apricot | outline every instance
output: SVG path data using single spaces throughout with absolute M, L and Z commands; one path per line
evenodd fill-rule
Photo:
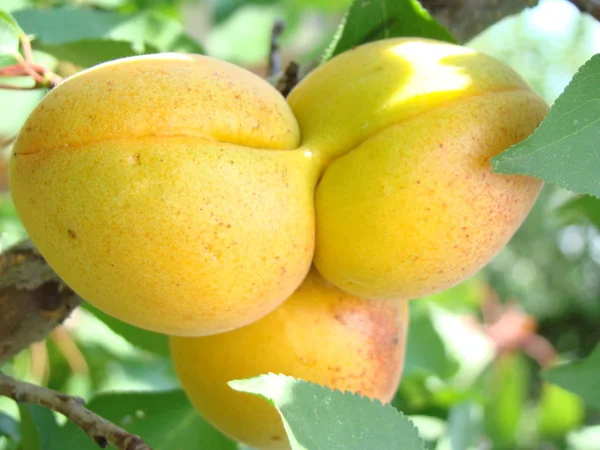
M 369 301 L 341 291 L 324 280 L 315 270 L 311 270 L 299 289 L 280 306 L 264 318 L 247 326 L 229 332 L 203 337 L 170 337 L 170 346 L 172 359 L 183 388 L 199 413 L 209 422 L 228 436 L 258 450 L 281 450 L 290 448 L 279 414 L 270 404 L 255 396 L 232 390 L 227 383 L 232 380 L 248 378 L 271 372 L 292 376 L 344 391 L 356 392 L 386 403 L 395 395 L 403 368 L 408 322 L 408 301 Z
M 532 208 L 543 185 L 542 180 L 527 176 L 494 174 L 489 159 L 529 136 L 548 112 L 548 105 L 507 65 L 481 53 L 461 46 L 424 39 L 398 38 L 368 43 L 336 56 L 307 75 L 290 93 L 288 100 L 302 130 L 302 145 L 320 158 L 324 171 L 316 189 L 316 243 L 314 264 L 324 277 L 338 287 L 356 295 L 377 299 L 414 298 L 442 291 L 468 278 L 488 263 L 510 239 Z
M 16 142 L 11 160 L 10 188 L 18 213 L 33 242 L 57 274 L 80 296 L 108 314 L 139 327 L 174 335 L 204 335 L 233 329 L 259 319 L 278 306 L 299 286 L 311 266 L 314 244 L 314 218 L 313 191 L 316 174 L 311 156 L 298 149 L 300 136 L 297 123 L 284 98 L 264 80 L 243 68 L 205 56 L 161 54 L 122 59 L 96 66 L 72 76 L 50 92 L 30 115 Z

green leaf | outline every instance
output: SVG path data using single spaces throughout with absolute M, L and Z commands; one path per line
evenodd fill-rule
M 155 450 L 193 449 L 236 450 L 236 444 L 224 436 L 210 425 L 196 412 L 184 393 L 180 390 L 164 392 L 114 393 L 97 395 L 87 406 L 92 411 L 132 433 L 140 436 Z M 99 448 L 79 428 L 71 423 L 67 423 L 63 429 L 66 439 L 62 449 L 95 450 Z
M 260 4 L 272 4 L 277 3 L 278 0 L 210 0 L 213 23 L 217 25 L 226 20 L 240 8 L 246 5 Z
M 17 21 L 12 14 L 4 10 L 0 10 L 0 21 L 5 23 L 12 29 L 14 34 L 18 37 L 24 34 L 24 32 Z
M 400 37 L 419 37 L 435 39 L 455 43 L 456 41 L 449 31 L 433 19 L 417 0 L 355 0 L 339 27 L 335 37 L 322 58 L 322 62 L 355 46 L 370 42 L 387 38 Z
M 288 1 L 303 8 L 316 8 L 322 11 L 327 12 L 336 12 L 345 10 L 349 7 L 353 0 L 288 0 Z
M 0 10 L 0 58 L 6 55 L 10 56 L 14 55 L 18 52 L 19 44 L 19 36 L 23 33 L 15 19 L 8 13 Z
M 56 421 L 54 414 L 49 410 L 37 405 L 19 405 L 21 430 L 20 428 L 22 450 L 56 450 L 69 448 L 64 446 L 63 434 Z
M 600 139 L 600 57 L 599 53 L 585 63 L 574 76 L 564 91 L 556 100 L 546 117 L 535 131 L 529 137 L 490 160 L 496 173 L 530 175 L 580 194 L 589 194 L 600 198 Z
M 476 415 L 475 405 L 472 401 L 468 401 L 459 404 L 451 408 L 448 419 L 448 432 L 452 450 L 466 450 L 470 449 L 479 436 L 481 429 L 481 424 L 479 419 Z
M 133 326 L 119 320 L 107 314 L 84 301 L 83 305 L 85 309 L 89 311 L 108 326 L 111 330 L 125 339 L 133 345 L 139 348 L 155 354 L 168 357 L 170 354 L 169 352 L 168 337 L 162 334 L 156 333 Z
M 90 67 L 94 65 L 113 60 L 126 57 L 134 56 L 138 54 L 134 49 L 131 42 L 103 39 L 87 39 L 55 45 L 43 44 L 38 44 L 37 48 L 52 55 L 60 60 L 67 61 L 83 67 Z
M 352 450 L 376 449 L 380 450 L 397 449 L 401 442 L 403 450 L 424 450 L 424 443 L 413 423 L 405 416 L 391 406 L 348 392 L 333 391 L 329 388 L 283 375 L 270 374 L 243 380 L 234 380 L 228 383 L 235 390 L 257 395 L 267 400 L 277 408 L 281 416 L 293 450 L 333 450 L 337 449 Z
M 101 38 L 108 39 L 119 39 L 118 34 L 119 27 L 123 26 L 130 19 L 135 16 L 83 8 L 63 7 L 59 8 L 40 9 L 36 8 L 20 10 L 14 13 L 15 17 L 27 33 L 34 34 L 37 40 L 49 45 L 55 45 L 87 39 L 97 39 Z M 139 42 L 143 37 L 139 36 L 127 40 L 130 42 Z
M 585 359 L 550 369 L 546 369 L 542 373 L 544 379 L 561 387 L 566 390 L 578 395 L 588 404 L 596 408 L 600 409 L 600 344 L 598 344 L 590 354 Z
M 528 369 L 522 357 L 517 354 L 505 354 L 495 360 L 486 378 L 485 396 L 487 400 L 484 406 L 484 425 L 486 433 L 494 443 L 494 448 L 515 448 L 518 430 L 526 400 L 529 377 Z
M 600 230 L 600 199 L 586 195 L 570 200 L 557 209 L 557 213 L 569 223 L 575 223 L 588 222 Z
M 32 89 L 30 90 L 0 90 L 0 105 L 11 105 L 11 108 L 0 107 L 0 136 L 7 138 L 16 136 L 20 129 L 31 112 L 47 93 L 47 89 Z M 13 78 L 3 80 L 3 83 L 15 85 L 30 86 L 34 83 L 33 79 L 24 77 L 18 81 Z
M 141 46 L 142 41 L 162 52 L 182 52 L 199 54 L 204 52 L 203 48 L 190 36 L 184 32 L 182 25 L 175 20 L 155 11 L 149 10 L 136 15 L 132 16 L 122 25 L 114 31 L 115 38 L 135 42 L 135 39 L 139 39 L 138 44 Z
M 1 411 L 0 412 L 0 436 L 4 436 L 16 441 L 20 439 L 19 426 L 19 422 L 12 417 Z
M 422 373 L 428 375 L 436 375 L 443 379 L 447 379 L 456 373 L 458 366 L 457 362 L 449 355 L 443 342 L 439 334 L 433 325 L 428 307 L 417 304 L 412 304 L 410 310 L 410 317 L 408 333 L 407 346 L 404 369 L 404 377 L 417 373 Z
M 63 7 L 50 9 L 29 9 L 16 12 L 15 16 L 25 31 L 36 36 L 36 47 L 59 58 L 87 67 L 97 63 L 142 53 L 173 52 L 204 53 L 202 47 L 185 33 L 180 23 L 156 11 L 150 10 L 135 14 L 127 14 L 84 8 Z
M 570 432 L 579 428 L 583 423 L 585 416 L 584 404 L 581 398 L 551 383 L 543 383 L 541 397 L 538 407 L 538 433 L 545 438 L 558 440 L 564 437 Z

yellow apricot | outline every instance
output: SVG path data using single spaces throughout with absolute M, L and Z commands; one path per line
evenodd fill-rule
M 33 242 L 54 270 L 76 292 L 98 308 L 126 322 L 158 332 L 180 335 L 204 335 L 229 330 L 257 320 L 275 308 L 297 288 L 310 268 L 314 245 L 313 162 L 299 147 L 299 128 L 284 98 L 263 79 L 239 67 L 209 57 L 174 54 L 161 54 L 121 59 L 85 70 L 67 79 L 44 98 L 26 122 L 15 145 L 11 161 L 11 191 L 18 213 Z
M 299 289 L 279 307 L 262 319 L 247 326 L 225 333 L 203 337 L 170 337 L 170 345 L 172 358 L 183 388 L 195 407 L 204 418 L 228 436 L 258 450 L 281 450 L 290 448 L 280 417 L 274 408 L 260 398 L 233 390 L 226 384 L 231 380 L 248 378 L 271 372 L 292 376 L 344 391 L 356 392 L 386 403 L 391 401 L 396 392 L 403 368 L 408 322 L 408 301 L 373 301 L 362 299 L 339 290 L 324 280 L 315 270 L 311 270 Z
M 510 239 L 532 207 L 543 185 L 542 180 L 524 176 L 494 174 L 489 159 L 530 135 L 548 112 L 548 106 L 511 68 L 493 58 L 464 47 L 425 39 L 399 38 L 365 44 L 337 56 L 307 75 L 290 94 L 288 101 L 302 130 L 302 145 L 320 157 L 324 172 L 315 191 L 316 233 L 315 266 L 326 279 L 342 289 L 359 296 L 382 299 L 419 297 L 441 291 L 466 279 L 486 265 Z

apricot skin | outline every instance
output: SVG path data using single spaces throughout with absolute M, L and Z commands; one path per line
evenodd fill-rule
M 265 81 L 243 69 L 209 57 L 164 54 L 119 60 L 86 70 L 66 80 L 47 95 L 27 120 L 17 141 L 11 161 L 11 191 L 18 213 L 33 242 L 54 270 L 78 294 L 103 311 L 133 325 L 163 333 L 179 335 L 204 335 L 232 329 L 257 320 L 275 308 L 296 289 L 310 268 L 314 245 L 313 162 L 298 148 L 299 134 L 297 124 L 283 97 Z
M 340 288 L 356 295 L 377 299 L 416 298 L 442 291 L 468 278 L 487 264 L 506 244 L 521 224 L 534 204 L 543 185 L 542 180 L 524 176 L 494 174 L 489 159 L 529 136 L 545 116 L 549 107 L 512 69 L 495 59 L 461 46 L 422 39 L 398 38 L 366 44 L 337 56 L 307 75 L 287 97 L 302 132 L 302 145 L 316 154 L 324 169 L 315 194 L 316 222 L 315 266 L 326 279 Z
M 323 280 L 317 272 L 312 270 L 297 291 L 279 307 L 261 320 L 230 332 L 198 338 L 170 337 L 171 355 L 182 386 L 195 407 L 204 418 L 228 436 L 258 450 L 286 450 L 290 448 L 280 417 L 273 407 L 258 397 L 232 390 L 226 383 L 231 380 L 248 378 L 271 372 L 283 374 L 325 385 L 335 389 L 352 391 L 385 402 L 390 402 L 396 392 L 403 368 L 408 322 L 407 301 L 370 301 L 344 293 Z

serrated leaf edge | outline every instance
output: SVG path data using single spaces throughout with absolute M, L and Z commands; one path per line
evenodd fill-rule
M 504 174 L 518 174 L 532 176 L 547 181 L 533 174 L 529 171 L 507 167 L 502 168 L 502 165 L 511 161 L 518 161 L 523 156 L 512 157 L 512 154 L 520 147 L 524 145 L 536 136 L 539 130 L 543 127 L 547 127 L 548 121 L 550 124 L 559 119 L 552 117 L 553 111 L 558 103 L 561 102 L 563 97 L 568 94 L 573 84 L 577 83 L 582 74 L 595 58 L 600 58 L 600 53 L 592 56 L 582 65 L 578 69 L 561 93 L 555 100 L 552 106 L 544 118 L 532 133 L 525 139 L 511 146 L 499 154 L 490 159 L 491 164 L 494 172 Z M 569 190 L 566 186 L 564 182 L 549 182 L 550 183 Z M 526 155 L 528 156 L 544 149 L 544 146 Z M 598 195 L 585 192 L 576 192 L 579 194 L 585 194 L 592 195 L 599 198 Z
M 350 13 L 350 6 L 342 18 L 333 36 L 331 41 L 323 53 L 319 61 L 319 65 L 323 64 L 333 57 L 336 47 L 340 40 L 346 25 L 348 17 Z
M 379 400 L 380 399 L 368 397 L 352 391 L 344 390 L 344 391 L 300 378 L 295 377 L 281 373 L 268 372 L 251 378 L 231 380 L 227 384 L 233 389 L 238 391 L 256 395 L 265 398 L 276 407 L 275 402 L 267 397 L 263 394 L 245 390 L 240 388 L 239 383 L 242 383 L 246 381 L 264 379 L 274 377 L 288 379 L 286 380 L 299 381 L 314 386 L 323 388 L 331 393 L 338 393 L 344 395 L 348 395 L 355 398 L 365 399 L 386 409 L 393 411 L 396 415 L 396 416 L 407 420 L 417 434 L 424 448 L 424 441 L 419 430 L 411 419 L 405 414 L 394 407 L 389 403 L 384 403 Z

